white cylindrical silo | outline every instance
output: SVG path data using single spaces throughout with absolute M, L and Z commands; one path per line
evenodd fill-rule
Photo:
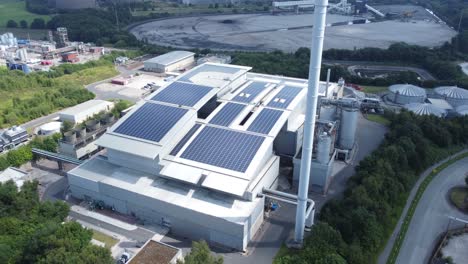
M 352 149 L 354 145 L 355 141 L 355 136 L 357 124 L 358 116 L 358 109 L 352 108 L 343 108 L 342 111 L 340 129 L 339 144 L 340 148 L 345 149 Z
M 328 164 L 330 155 L 331 143 L 331 139 L 328 133 L 324 132 L 318 136 L 317 149 L 317 161 L 321 164 Z
M 396 84 L 398 85 L 393 85 L 389 87 L 390 94 L 389 99 L 394 102 L 398 104 L 420 103 L 424 102 L 427 96 L 426 95 L 426 91 L 422 88 L 414 85 L 406 84 Z
M 454 107 L 465 105 L 468 105 L 468 90 L 463 89 L 455 86 L 445 86 L 443 87 L 439 87 L 434 89 L 435 93 L 442 97 Z
M 58 121 L 53 121 L 40 126 L 39 131 L 38 133 L 41 135 L 52 135 L 56 133 L 60 133 L 60 131 L 62 123 Z
M 330 105 L 322 105 L 320 109 L 320 120 L 335 121 L 336 119 L 335 114 L 336 116 L 336 106 Z

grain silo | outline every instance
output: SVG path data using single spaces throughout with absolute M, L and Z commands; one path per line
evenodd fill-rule
M 418 115 L 433 115 L 439 117 L 443 117 L 447 114 L 446 110 L 440 108 L 432 104 L 428 103 L 411 103 L 406 105 L 405 104 L 405 108 L 414 113 Z
M 434 89 L 435 93 L 442 97 L 443 98 L 453 106 L 455 107 L 463 105 L 468 105 L 468 90 L 463 89 L 455 86 L 442 86 L 444 87 L 439 87 Z
M 419 103 L 423 103 L 426 98 L 426 91 L 422 88 L 414 85 L 406 84 L 397 84 L 389 87 L 390 93 L 389 99 L 394 102 L 400 104 Z
M 461 116 L 468 115 L 468 105 L 460 105 L 462 106 L 458 106 L 456 109 L 456 113 Z

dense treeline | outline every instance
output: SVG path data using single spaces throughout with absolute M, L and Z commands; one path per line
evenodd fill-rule
M 0 258 L 0 263 L 50 263 L 85 263 L 89 264 L 100 263 L 113 263 L 109 250 L 90 244 L 92 232 L 82 227 L 79 223 L 73 222 L 62 223 L 68 215 L 69 207 L 65 202 L 40 202 L 37 190 L 38 182 L 26 182 L 19 191 L 13 181 L 0 184 L 0 247 L 1 251 Z
M 457 55 L 451 55 L 447 44 L 439 49 L 432 49 L 401 43 L 391 45 L 388 49 L 368 48 L 353 50 L 342 50 L 332 49 L 323 52 L 323 59 L 334 60 L 363 61 L 373 61 L 377 63 L 388 62 L 400 63 L 408 65 L 422 66 L 438 77 L 440 81 L 426 81 L 422 83 L 424 86 L 431 87 L 438 85 L 457 85 L 461 87 L 468 87 L 468 80 L 463 74 L 460 69 L 453 61 L 460 57 Z M 233 54 L 233 63 L 253 67 L 253 71 L 262 73 L 282 75 L 303 78 L 307 78 L 310 52 L 309 48 L 301 48 L 292 54 L 279 51 L 267 53 L 256 53 L 238 52 Z M 324 80 L 326 75 L 326 69 L 333 68 L 331 80 L 336 81 L 339 77 L 343 77 L 349 82 L 367 85 L 388 85 L 396 83 L 409 83 L 421 85 L 421 81 L 417 79 L 415 75 L 405 72 L 393 75 L 388 78 L 380 78 L 372 79 L 353 76 L 342 66 L 323 66 L 321 79 Z
M 390 130 L 387 134 L 384 141 L 376 151 L 360 162 L 355 174 L 348 182 L 343 197 L 328 202 L 320 212 L 319 218 L 324 224 L 316 225 L 308 239 L 304 250 L 278 258 L 276 263 L 341 263 L 358 264 L 375 262 L 377 256 L 387 241 L 400 215 L 410 191 L 422 171 L 439 160 L 449 155 L 450 152 L 468 144 L 468 116 L 451 119 L 442 119 L 432 116 L 417 116 L 406 111 L 400 114 L 387 113 L 387 117 L 391 121 Z M 337 257 L 336 262 L 316 262 L 316 260 L 324 259 L 331 256 Z M 339 260 L 337 254 L 347 261 Z

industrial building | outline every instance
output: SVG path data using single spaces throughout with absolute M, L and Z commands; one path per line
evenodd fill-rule
M 68 108 L 64 110 L 59 113 L 59 119 L 62 121 L 68 121 L 74 124 L 82 123 L 91 117 L 101 112 L 105 112 L 109 111 L 113 107 L 113 103 L 103 100 L 90 100 L 72 107 Z
M 19 126 L 14 126 L 4 131 L 0 131 L 0 152 L 2 152 L 6 150 L 11 149 L 28 140 L 29 136 L 26 130 L 23 128 Z
M 96 141 L 97 145 L 106 149 L 105 154 L 96 156 L 67 173 L 72 196 L 89 201 L 102 201 L 119 212 L 135 216 L 148 223 L 163 225 L 176 234 L 244 251 L 262 223 L 264 215 L 265 197 L 276 189 L 279 173 L 280 159 L 288 159 L 292 162 L 301 150 L 307 80 L 277 76 L 249 73 L 250 67 L 205 63 L 179 76 L 170 84 L 154 92 L 140 102 Z M 321 83 L 318 96 L 331 98 L 340 96 L 343 87 L 335 83 Z M 324 122 L 319 135 L 334 134 L 333 122 Z M 313 224 L 313 201 L 307 212 L 307 227 Z M 331 154 L 320 156 L 320 162 L 329 164 Z M 334 151 L 329 144 L 330 153 Z
M 54 39 L 56 43 L 56 47 L 59 48 L 63 48 L 69 46 L 68 32 L 67 28 L 63 27 L 58 27 L 54 35 Z M 72 1 L 75 2 L 82 2 L 80 1 Z M 83 3 L 85 2 L 87 1 L 83 1 Z
M 422 88 L 414 85 L 406 84 L 397 84 L 389 87 L 390 94 L 389 99 L 395 103 L 403 105 L 413 103 L 423 103 L 427 97 L 426 91 Z
M 433 115 L 439 117 L 444 117 L 447 115 L 447 111 L 444 109 L 438 107 L 438 106 L 428 103 L 409 103 L 411 104 L 406 104 L 404 107 L 408 110 L 418 115 Z
M 171 72 L 180 70 L 184 69 L 189 66 L 194 65 L 195 61 L 194 57 L 195 55 L 194 53 L 186 51 L 174 51 L 155 57 L 144 62 L 144 70 L 146 71 L 162 73 Z
M 443 98 L 448 102 L 454 107 L 460 106 L 463 105 L 468 105 L 468 90 L 464 89 L 454 86 L 442 86 L 444 87 L 439 87 L 434 89 L 435 93 L 442 98 Z
M 77 159 L 82 159 L 88 157 L 100 150 L 99 146 L 95 144 L 96 140 L 108 130 L 106 129 L 115 123 L 115 118 L 109 111 L 113 109 L 114 103 L 102 100 L 90 100 L 59 113 L 59 117 L 61 121 L 68 121 L 74 124 L 73 130 L 65 132 L 62 139 L 59 143 L 59 153 L 64 154 Z

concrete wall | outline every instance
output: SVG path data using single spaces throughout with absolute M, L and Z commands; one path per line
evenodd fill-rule
M 327 164 L 320 164 L 314 159 L 311 164 L 311 168 L 309 184 L 309 190 L 315 192 L 322 193 L 326 193 L 329 185 L 332 179 L 331 174 L 333 166 L 334 155 L 332 155 L 331 161 Z M 293 185 L 298 186 L 300 174 L 301 160 L 294 157 L 293 162 Z
M 107 149 L 107 153 L 108 161 L 114 164 L 119 166 L 123 166 L 140 171 L 146 172 L 153 175 L 157 175 L 161 169 L 159 165 L 159 159 L 154 160 L 142 157 L 129 154 L 115 150 L 111 149 Z
M 73 175 L 69 175 L 70 190 L 73 196 L 80 199 L 87 197 L 91 197 L 96 200 L 102 200 L 106 205 L 113 206 L 118 212 L 135 215 L 146 222 L 154 224 L 170 223 L 170 230 L 175 234 L 189 237 L 194 240 L 204 239 L 210 243 L 217 244 L 240 250 L 245 250 L 249 241 L 251 240 L 263 222 L 263 214 L 264 202 L 263 198 L 256 198 L 253 202 L 256 204 L 252 214 L 243 221 L 239 223 L 231 222 L 221 218 L 195 211 L 133 192 L 103 183 L 96 184 Z M 197 190 L 193 195 L 197 197 Z
M 75 149 L 74 145 L 65 143 L 64 142 L 60 142 L 59 147 L 59 153 L 68 155 L 69 156 L 79 159 L 85 156 L 98 150 L 98 146 L 92 142 L 84 146 L 77 149 Z
M 389 98 L 394 102 L 400 104 L 418 103 L 422 103 L 425 101 L 425 97 L 423 96 L 410 96 L 402 95 L 398 93 L 395 93 L 391 92 Z

